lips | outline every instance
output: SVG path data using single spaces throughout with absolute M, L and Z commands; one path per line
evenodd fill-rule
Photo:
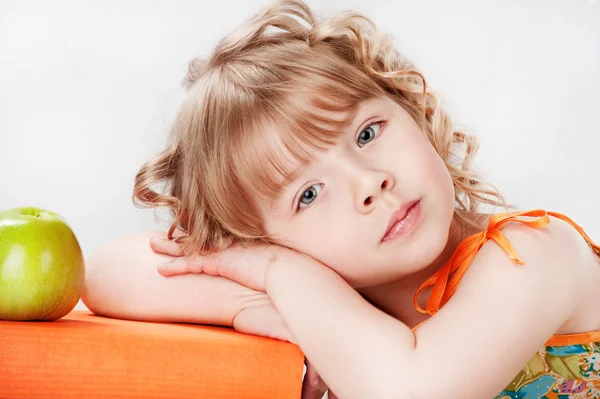
M 416 200 L 403 204 L 399 209 L 392 213 L 391 217 L 385 232 L 382 237 L 381 241 L 385 241 L 388 236 L 391 232 L 396 223 L 401 222 L 407 215 L 412 208 L 416 206 L 420 201 Z

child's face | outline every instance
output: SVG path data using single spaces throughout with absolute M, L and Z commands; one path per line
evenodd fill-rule
M 399 105 L 388 97 L 380 97 L 363 103 L 350 127 L 335 145 L 326 152 L 317 153 L 315 162 L 311 163 L 296 181 L 287 186 L 281 199 L 274 204 L 260 203 L 265 229 L 278 243 L 301 251 L 324 263 L 339 274 L 356 289 L 393 281 L 426 267 L 440 254 L 446 244 L 454 208 L 454 190 L 450 175 L 443 162 L 411 116 Z M 400 215 L 417 200 L 418 204 L 405 224 L 404 233 L 394 239 L 382 241 L 394 212 L 400 209 Z M 287 160 L 286 166 L 292 167 L 292 160 Z

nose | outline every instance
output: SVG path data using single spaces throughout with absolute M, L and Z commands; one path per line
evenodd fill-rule
M 358 190 L 357 203 L 357 208 L 363 212 L 370 212 L 373 207 L 375 207 L 375 203 L 385 198 L 385 193 L 389 193 L 395 185 L 394 177 L 390 173 L 378 171 L 374 172 L 372 171 L 364 176 L 360 184 L 360 189 Z M 390 204 L 394 206 L 398 204 Z

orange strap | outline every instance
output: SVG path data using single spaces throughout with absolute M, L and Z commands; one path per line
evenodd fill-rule
M 513 262 L 522 265 L 523 262 L 512 245 L 501 232 L 500 228 L 509 221 L 519 222 L 533 228 L 540 228 L 549 224 L 551 216 L 564 220 L 576 229 L 584 238 L 595 252 L 600 256 L 600 247 L 593 242 L 583 229 L 566 216 L 557 213 L 540 210 L 532 210 L 530 211 L 498 214 L 491 217 L 486 230 L 468 237 L 462 241 L 446 264 L 422 284 L 414 295 L 413 302 L 415 309 L 421 313 L 433 315 L 446 303 L 455 292 L 460 281 L 479 250 L 488 239 L 495 241 L 507 254 Z M 433 285 L 433 288 L 425 309 L 421 308 L 417 301 L 418 297 L 422 290 Z M 532 220 L 525 220 L 518 218 L 522 216 L 537 218 Z

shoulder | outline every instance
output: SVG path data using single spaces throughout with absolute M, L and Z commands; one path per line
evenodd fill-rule
M 465 277 L 474 283 L 481 278 L 510 284 L 513 289 L 533 290 L 537 288 L 560 296 L 564 295 L 570 297 L 573 290 L 564 290 L 565 287 L 576 287 L 586 276 L 587 271 L 586 262 L 589 248 L 577 230 L 564 221 L 550 216 L 550 221 L 546 226 L 534 228 L 516 221 L 508 222 L 498 229 L 508 244 L 504 245 L 491 239 L 486 240 L 474 258 L 472 266 Z M 534 221 L 536 217 L 519 216 L 521 220 Z M 512 259 L 508 253 L 512 251 L 523 264 Z M 577 299 L 566 297 L 562 300 Z
M 549 223 L 542 227 L 532 227 L 517 221 L 510 221 L 499 229 L 502 234 L 515 249 L 525 265 L 542 261 L 549 266 L 569 264 L 571 274 L 575 265 L 584 263 L 590 248 L 575 227 L 565 221 L 548 215 Z M 527 221 L 535 221 L 538 217 L 530 217 L 522 216 L 518 218 Z M 487 241 L 485 246 L 498 245 L 494 242 Z

